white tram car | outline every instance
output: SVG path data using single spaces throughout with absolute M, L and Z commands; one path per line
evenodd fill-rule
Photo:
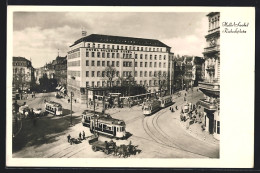
M 161 102 L 159 100 L 153 99 L 155 100 L 148 100 L 143 103 L 143 108 L 142 106 L 143 112 L 143 113 L 145 116 L 150 115 L 160 110 L 160 108 Z
M 185 121 L 189 116 L 190 111 L 191 113 L 190 104 L 186 103 L 188 104 L 183 105 L 181 109 L 182 109 L 181 114 L 181 120 L 184 120 Z
M 161 108 L 164 108 L 173 104 L 172 96 L 165 96 L 163 97 L 159 97 L 160 105 Z
M 56 102 L 51 101 L 47 101 L 45 104 L 45 111 L 54 115 L 62 115 L 63 113 L 61 104 Z
M 82 125 L 88 127 L 90 127 L 90 120 L 95 116 L 99 116 L 99 117 L 103 116 L 103 113 L 99 112 L 95 112 L 95 115 L 93 110 L 84 110 L 82 113 Z M 107 114 L 106 114 L 105 116 L 111 116 Z
M 92 133 L 96 133 L 107 136 L 116 138 L 117 139 L 124 139 L 126 135 L 126 133 L 125 129 L 126 125 L 124 121 L 112 118 L 112 117 L 108 115 L 105 115 L 101 116 L 93 116 L 90 120 L 90 132 Z

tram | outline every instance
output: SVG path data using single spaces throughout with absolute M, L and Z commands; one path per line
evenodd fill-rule
M 45 111 L 54 115 L 61 115 L 63 114 L 62 105 L 59 103 L 51 101 L 46 101 L 45 104 Z
M 160 108 L 161 102 L 159 100 L 153 99 L 155 100 L 148 100 L 144 102 L 142 107 L 143 111 L 143 113 L 145 116 L 150 115 L 160 110 Z
M 126 135 L 126 133 L 125 129 L 126 125 L 124 121 L 112 118 L 112 117 L 108 115 L 103 115 L 105 116 L 93 116 L 90 120 L 90 131 L 91 133 L 95 133 L 111 137 L 118 139 L 124 139 Z
M 163 97 L 159 97 L 160 105 L 161 108 L 164 108 L 173 104 L 172 96 L 165 96 Z
M 190 110 L 190 104 L 186 103 L 188 104 L 183 105 L 182 107 L 181 116 L 180 114 L 180 119 L 186 121 L 189 116 L 191 108 Z
M 94 117 L 96 116 L 99 117 L 103 116 L 104 114 L 100 112 L 96 112 L 95 110 L 95 115 L 93 110 L 84 110 L 82 113 L 81 118 L 82 116 L 82 120 L 81 121 L 83 126 L 90 127 L 90 120 Z M 105 114 L 105 116 L 110 116 L 109 114 Z

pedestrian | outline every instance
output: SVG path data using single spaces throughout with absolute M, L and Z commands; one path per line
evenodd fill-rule
M 74 100 L 75 102 L 76 104 L 76 99 Z
M 70 99 L 68 99 L 68 103 L 70 103 Z
M 170 111 L 172 110 L 171 106 L 170 109 L 169 107 Z
M 177 111 L 178 109 L 177 104 L 175 108 Z
M 68 142 L 70 142 L 70 138 L 71 138 L 70 134 L 67 136 Z
M 79 134 L 79 138 L 81 141 L 81 131 Z
M 83 135 L 83 140 L 85 140 L 85 132 L 83 130 L 82 137 Z

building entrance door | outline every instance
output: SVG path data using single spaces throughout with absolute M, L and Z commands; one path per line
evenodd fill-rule
M 209 120 L 208 123 L 208 130 L 210 134 L 213 134 L 214 132 L 214 116 L 213 111 L 207 111 L 207 116 Z

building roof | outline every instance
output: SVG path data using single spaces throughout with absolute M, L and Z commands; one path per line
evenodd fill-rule
M 218 12 L 211 12 L 205 16 L 215 16 L 213 15 L 220 13 Z
M 31 62 L 29 60 L 23 57 L 13 57 L 13 61 L 24 61 Z
M 158 40 L 152 39 L 137 38 L 131 37 L 113 36 L 108 35 L 92 34 L 91 35 L 84 37 L 81 38 L 74 42 L 74 44 L 69 47 L 71 47 L 84 41 L 87 42 L 95 42 L 104 43 L 121 44 L 125 44 L 136 45 L 147 46 L 164 47 L 170 47 Z

